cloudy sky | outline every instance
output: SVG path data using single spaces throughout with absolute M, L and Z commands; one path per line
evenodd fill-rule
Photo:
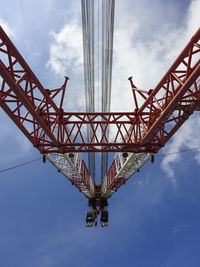
M 110 199 L 109 204 L 110 223 L 108 228 L 96 228 L 88 229 L 84 227 L 87 200 L 48 163 L 44 165 L 41 161 L 10 171 L 0 173 L 0 208 L 1 212 L 0 227 L 0 261 L 2 266 L 14 267 L 101 266 L 171 267 L 199 267 L 200 257 L 200 239 L 199 235 L 200 215 L 200 150 L 167 156 L 163 154 L 199 147 L 200 118 L 196 112 L 158 154 L 153 165 L 149 163 Z M 128 111 L 133 110 L 131 91 L 127 78 L 133 75 L 134 83 L 140 88 L 148 89 L 154 87 L 200 25 L 200 0 L 142 0 L 116 0 L 112 102 L 112 111 Z M 55 88 L 62 84 L 65 75 L 70 77 L 65 102 L 65 109 L 71 111 L 84 110 L 83 61 L 82 57 L 81 8 L 80 0 L 42 0 L 14 0 L 1 2 L 0 24 L 4 28 L 45 88 Z M 39 153 L 34 149 L 4 113 L 0 110 L 1 121 L 0 126 L 0 170 L 40 157 Z

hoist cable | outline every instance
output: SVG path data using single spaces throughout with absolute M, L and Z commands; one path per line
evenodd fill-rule
M 113 51 L 113 46 L 114 24 L 114 16 L 115 4 L 115 0 L 102 0 L 102 108 L 101 112 L 110 112 L 111 98 L 112 71 Z M 108 153 L 102 151 L 101 156 L 101 175 L 102 181 L 106 174 L 108 166 Z M 105 126 L 104 125 L 103 130 L 105 133 L 105 138 L 101 141 L 105 142 L 109 139 L 109 127 Z
M 97 104 L 98 112 L 110 112 L 111 96 L 112 71 L 113 49 L 114 18 L 115 0 L 101 0 L 101 42 L 100 39 L 100 4 L 98 0 L 97 5 L 97 22 L 95 14 L 96 8 L 94 0 L 81 0 L 82 10 L 82 20 L 83 42 L 84 68 L 85 94 L 86 108 L 86 112 L 95 112 L 95 56 L 97 59 L 97 85 L 98 106 Z M 108 159 L 108 154 L 104 152 L 101 155 L 101 174 L 102 180 L 107 171 Z M 95 175 L 95 154 L 91 152 L 88 155 L 88 160 L 89 170 L 93 178 Z M 104 125 L 102 127 L 102 136 L 101 141 L 104 142 L 109 139 L 109 130 L 108 126 Z M 88 124 L 87 129 L 87 136 L 88 142 L 92 142 L 92 138 L 94 133 L 93 125 Z M 101 110 L 100 107 L 100 103 L 99 99 L 100 91 L 100 45 L 101 47 Z M 96 47 L 97 49 L 95 52 L 95 21 L 97 24 L 97 43 Z
M 84 72 L 85 90 L 86 112 L 95 112 L 95 92 L 94 83 L 95 71 L 94 67 L 95 63 L 94 55 L 95 51 L 94 50 L 94 1 L 92 0 L 83 0 L 81 1 L 82 5 L 82 22 L 83 40 L 83 44 L 84 66 Z M 93 152 L 89 152 L 91 153 L 88 153 L 88 162 L 90 174 L 91 174 L 93 178 L 95 175 L 95 155 Z M 88 142 L 91 142 L 92 137 L 93 133 L 91 128 L 88 124 L 87 131 L 87 136 Z

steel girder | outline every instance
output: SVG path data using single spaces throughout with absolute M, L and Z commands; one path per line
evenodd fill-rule
M 108 151 L 125 152 L 123 151 L 134 153 L 129 155 L 124 164 L 118 165 L 120 154 L 119 152 L 112 163 L 102 187 L 103 192 L 101 196 L 108 196 L 122 184 L 126 181 L 130 168 L 129 162 L 133 162 L 137 166 L 142 166 L 150 157 L 144 153 L 156 153 L 183 124 L 195 110 L 199 108 L 200 98 L 200 86 L 199 82 L 200 70 L 200 28 L 194 35 L 176 60 L 155 88 L 147 91 L 136 88 L 130 78 L 131 85 L 133 92 L 133 99 L 136 108 L 133 112 L 125 113 L 76 113 L 64 112 L 62 107 L 67 79 L 61 88 L 53 90 L 45 90 L 22 57 L 3 30 L 4 29 L 0 28 L 0 73 L 1 77 L 0 98 L 0 104 L 3 109 L 38 150 L 42 153 L 66 153 L 83 151 L 84 152 Z M 53 98 L 61 92 L 61 103 L 59 107 L 54 103 Z M 86 135 L 86 126 L 89 125 L 92 133 L 91 139 L 88 141 Z M 140 106 L 137 100 L 137 93 L 144 99 L 144 103 Z M 108 140 L 106 132 L 109 125 L 112 137 Z M 51 158 L 54 163 L 59 169 L 61 163 Z M 62 161 L 67 158 L 60 155 Z M 81 184 L 78 188 L 84 190 Z M 82 181 L 88 181 L 86 177 Z M 86 188 L 89 182 L 85 182 Z M 115 167 L 117 171 L 113 172 Z M 69 165 L 72 163 L 68 161 Z
M 141 127 L 136 131 L 139 135 L 132 130 L 133 127 L 129 129 L 129 133 L 133 133 L 137 141 L 140 141 L 140 144 L 148 144 L 151 151 L 155 153 L 159 151 L 159 149 L 163 147 L 170 138 L 181 126 L 195 110 L 199 110 L 200 100 L 200 33 L 200 27 L 180 55 L 161 80 L 154 90 L 149 90 L 149 91 L 138 89 L 134 84 L 131 77 L 129 78 L 133 92 L 133 97 L 138 115 L 135 119 L 141 121 Z M 110 197 L 122 185 L 151 158 L 151 154 L 140 153 L 136 154 L 129 154 L 128 158 L 123 158 L 121 153 L 116 153 L 114 158 L 106 175 L 103 180 L 101 189 L 103 197 Z M 143 105 L 139 106 L 137 95 L 140 95 L 144 100 Z M 144 111 L 149 115 L 142 116 Z
M 122 153 L 116 153 L 116 154 L 106 175 L 103 180 L 101 188 L 102 195 L 100 196 L 103 198 L 107 198 L 111 197 L 113 193 L 117 191 L 120 186 L 126 183 L 129 178 L 137 172 L 139 172 L 142 166 L 151 158 L 152 154 L 138 153 L 137 154 L 133 153 L 129 153 L 127 158 L 124 158 Z
M 89 172 L 82 157 L 80 153 L 74 153 L 73 158 L 72 157 L 71 159 L 69 154 L 64 154 L 57 153 L 53 154 L 46 154 L 47 158 L 58 170 L 60 172 L 74 185 L 88 198 L 94 198 L 95 196 L 95 185 L 93 180 L 89 173 Z
M 199 101 L 199 88 L 197 82 L 200 72 L 200 28 L 195 34 L 183 51 L 159 83 L 154 90 L 149 90 L 146 95 L 138 89 L 132 84 L 134 99 L 136 106 L 135 111 L 130 113 L 65 113 L 62 108 L 58 108 L 53 101 L 50 90 L 45 90 L 30 69 L 9 39 L 1 28 L 0 33 L 0 54 L 2 57 L 0 64 L 0 72 L 3 79 L 0 94 L 0 103 L 2 107 L 34 145 L 43 153 L 47 153 L 58 152 L 62 153 L 77 152 L 81 151 L 85 152 L 108 151 L 142 153 L 146 152 L 155 153 L 161 148 L 190 115 L 195 109 Z M 143 96 L 144 102 L 141 107 L 138 106 L 136 95 L 138 93 Z M 88 141 L 86 135 L 86 126 L 90 124 L 90 129 L 92 133 L 90 141 Z M 109 141 L 105 133 L 109 125 L 111 136 Z M 15 108 L 11 107 L 15 104 Z
M 56 146 L 56 151 L 62 152 L 62 148 L 57 149 L 58 145 L 57 138 L 58 135 L 63 135 L 59 131 L 56 121 L 60 119 L 60 114 L 63 112 L 62 107 L 68 78 L 66 77 L 63 85 L 59 88 L 51 90 L 45 90 L 32 71 L 10 40 L 1 27 L 0 28 L 0 74 L 2 78 L 0 78 L 0 105 L 3 109 L 35 147 L 42 153 L 44 153 L 43 146 L 39 146 L 38 143 L 41 143 Z M 50 161 L 56 167 L 87 197 L 94 197 L 94 183 L 90 175 L 86 165 L 80 153 L 76 153 L 74 159 L 70 159 L 68 155 L 64 155 L 57 153 L 56 155 L 52 154 L 47 156 Z M 53 100 L 59 93 L 61 97 L 59 107 L 55 104 Z M 52 120 L 50 113 L 53 112 L 58 114 L 55 120 Z M 68 132 L 67 126 L 64 126 L 66 132 Z

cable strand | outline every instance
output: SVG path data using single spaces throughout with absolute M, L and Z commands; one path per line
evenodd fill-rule
M 0 173 L 1 173 L 14 169 L 24 166 L 30 164 L 39 160 L 41 160 L 41 157 L 38 158 L 27 162 L 11 167 L 1 170 L 0 169 Z

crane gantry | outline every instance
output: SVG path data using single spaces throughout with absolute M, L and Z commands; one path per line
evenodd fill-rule
M 129 80 L 133 94 L 133 101 L 135 105 L 135 110 L 131 112 L 67 112 L 63 110 L 63 104 L 68 78 L 66 78 L 62 86 L 56 89 L 45 89 L 2 28 L 0 28 L 0 106 L 40 153 L 46 158 L 78 188 L 89 200 L 90 211 L 87 217 L 88 224 L 92 226 L 97 214 L 101 211 L 101 221 L 103 226 L 107 224 L 108 215 L 106 209 L 107 205 L 107 199 L 137 171 L 163 147 L 173 135 L 191 115 L 195 110 L 199 110 L 200 96 L 200 27 L 196 32 L 169 69 L 154 89 L 146 90 L 136 88 L 130 76 Z M 90 173 L 80 152 L 117 152 L 101 184 L 97 185 Z M 56 105 L 53 99 L 60 94 L 60 104 Z M 112 138 L 108 139 L 106 133 L 108 126 L 112 134 Z M 90 130 L 90 139 L 86 135 L 87 126 Z M 144 103 L 137 101 L 142 98 Z

